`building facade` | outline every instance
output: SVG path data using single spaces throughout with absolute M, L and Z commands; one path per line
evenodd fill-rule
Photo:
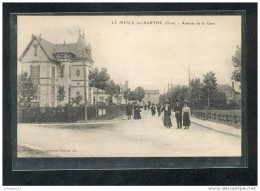
M 229 84 L 218 84 L 217 87 L 218 91 L 224 93 L 225 93 L 227 101 L 228 104 L 234 102 L 242 104 L 240 103 L 241 101 L 241 96 L 240 92 L 235 91 L 234 84 L 233 82 L 231 87 Z
M 110 96 L 103 90 L 95 88 L 92 88 L 93 92 L 93 99 L 94 105 L 96 102 L 108 104 Z M 126 100 L 124 98 L 124 91 L 128 89 L 128 81 L 125 81 L 125 83 L 119 83 L 120 89 L 120 94 L 112 97 L 112 101 L 113 103 L 118 105 L 122 104 L 126 104 Z
M 154 104 L 158 104 L 159 102 L 159 97 L 160 95 L 159 90 L 145 90 L 145 97 L 143 99 L 143 104 L 147 104 L 150 105 L 154 103 Z
M 57 97 L 58 89 L 63 87 L 65 91 L 65 97 L 64 101 L 60 103 L 62 105 L 70 103 L 71 99 L 79 95 L 80 95 L 84 98 L 84 86 L 86 89 L 87 101 L 88 105 L 93 104 L 93 90 L 89 86 L 87 75 L 92 68 L 94 62 L 91 56 L 91 48 L 90 44 L 87 44 L 85 40 L 84 34 L 79 33 L 78 39 L 76 43 L 68 44 L 65 43 L 61 44 L 54 44 L 40 37 L 42 36 L 32 35 L 31 40 L 20 57 L 18 64 L 21 64 L 21 72 L 26 72 L 38 86 L 37 98 L 32 103 L 33 105 L 37 105 L 41 107 L 49 106 L 54 107 L 58 105 Z M 85 87 L 84 85 L 84 78 L 86 83 Z

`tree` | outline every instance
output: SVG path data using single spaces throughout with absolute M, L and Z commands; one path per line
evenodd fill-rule
M 106 68 L 102 68 L 100 72 L 98 68 L 96 68 L 92 71 L 90 71 L 88 78 L 90 82 L 89 83 L 90 87 L 95 87 L 102 90 L 106 90 L 105 89 L 107 85 L 107 83 L 110 78 L 109 73 L 108 75 L 107 70 Z
M 105 87 L 105 91 L 110 97 L 109 102 L 112 102 L 112 98 L 114 95 L 118 95 L 120 92 L 120 86 L 118 84 L 114 84 L 116 83 L 112 80 L 110 80 L 107 84 L 106 89 Z
M 166 94 L 166 98 L 170 100 L 171 102 L 171 103 L 179 101 L 182 105 L 184 101 L 184 100 L 188 100 L 188 92 L 189 90 L 187 86 L 180 86 L 180 85 L 174 88 L 171 88 Z
M 208 102 L 208 108 L 210 105 L 210 98 L 212 95 L 212 94 L 216 93 L 217 90 L 217 86 L 215 74 L 213 71 L 208 72 L 205 76 L 204 74 L 203 83 L 203 93 L 206 97 Z
M 227 104 L 226 94 L 222 92 L 217 92 L 213 94 L 212 95 L 210 102 L 211 107 L 213 107 L 215 109 L 225 109 Z
M 135 91 L 131 91 L 130 90 L 128 99 L 131 101 L 136 101 L 137 99 L 136 92 Z
M 237 46 L 237 49 L 235 53 L 232 57 L 232 63 L 235 69 L 234 70 L 232 73 L 232 78 L 230 79 L 236 80 L 234 81 L 240 82 L 241 78 L 241 46 Z
M 98 94 L 98 89 L 105 90 L 106 86 L 107 88 L 107 83 L 110 78 L 109 74 L 107 73 L 107 69 L 103 68 L 102 68 L 100 72 L 98 68 L 96 68 L 92 71 L 90 71 L 88 78 L 89 79 L 89 83 L 90 87 L 96 87 L 97 89 L 97 96 Z
M 196 104 L 199 104 L 202 98 L 203 94 L 202 92 L 203 88 L 203 84 L 202 84 L 200 79 L 199 78 L 193 79 L 190 81 L 190 87 L 191 99 L 193 106 L 193 110 L 195 107 L 194 105 Z
M 136 94 L 135 92 L 136 100 L 138 100 L 140 102 L 141 102 L 145 95 L 145 92 L 143 88 L 139 86 L 139 88 L 138 86 L 135 90 Z
M 59 86 L 57 93 L 57 100 L 60 105 L 64 100 L 66 96 L 65 97 L 66 91 L 64 90 L 64 86 Z
M 30 106 L 32 100 L 36 99 L 37 97 L 37 92 L 38 88 L 37 84 L 33 83 L 32 79 L 29 77 L 27 72 L 24 72 L 19 76 L 18 77 L 17 89 L 18 103 L 25 105 L 23 106 Z
M 77 94 L 75 98 L 72 98 L 72 104 L 76 104 L 74 105 L 79 106 L 82 100 L 83 100 L 83 96 L 79 94 Z

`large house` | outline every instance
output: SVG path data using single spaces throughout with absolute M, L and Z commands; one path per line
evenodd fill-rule
M 145 97 L 143 99 L 143 103 L 146 104 L 150 105 L 154 103 L 154 104 L 158 104 L 159 102 L 159 98 L 160 94 L 158 89 L 156 90 L 145 90 Z
M 233 102 L 240 103 L 241 101 L 241 95 L 240 93 L 235 91 L 234 87 L 234 83 L 233 82 L 231 87 L 229 84 L 218 84 L 217 87 L 218 91 L 224 93 L 225 93 L 227 101 L 227 103 L 231 103 Z
M 82 95 L 84 101 L 84 76 L 86 81 L 86 92 L 88 105 L 93 104 L 93 90 L 89 87 L 87 75 L 92 68 L 94 62 L 91 56 L 91 48 L 90 44 L 87 44 L 85 40 L 84 34 L 79 33 L 78 39 L 76 43 L 66 44 L 65 41 L 61 44 L 54 44 L 42 38 L 41 36 L 32 35 L 31 40 L 19 59 L 21 66 L 21 72 L 27 72 L 38 86 L 37 98 L 33 102 L 34 105 L 38 105 L 42 107 L 46 106 L 50 106 L 52 107 L 57 106 L 57 91 L 60 87 L 64 87 L 66 93 L 65 96 L 65 100 L 61 103 L 64 104 L 69 103 L 70 100 L 78 95 Z

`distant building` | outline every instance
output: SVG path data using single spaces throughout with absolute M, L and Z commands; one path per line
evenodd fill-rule
M 160 94 L 158 89 L 156 90 L 145 90 L 145 97 L 143 99 L 143 103 L 146 104 L 154 104 L 152 103 L 157 104 L 159 103 L 159 98 Z
M 218 84 L 217 87 L 218 91 L 221 92 L 225 93 L 227 101 L 227 103 L 231 103 L 234 102 L 238 103 L 241 102 L 241 94 L 240 92 L 236 92 L 234 88 L 234 84 L 233 82 L 231 87 L 229 84 Z
M 99 102 L 107 104 L 109 103 L 109 97 L 110 97 L 104 90 L 98 89 L 98 93 L 97 90 L 97 88 L 92 87 L 93 93 L 93 103 Z M 120 94 L 112 97 L 112 103 L 119 105 L 122 104 L 126 104 L 126 100 L 124 98 L 124 91 L 128 89 L 128 81 L 127 81 L 123 84 L 119 83 L 120 89 Z
M 20 63 L 21 72 L 27 72 L 29 75 L 38 86 L 37 98 L 33 101 L 32 105 L 37 105 L 42 107 L 49 106 L 53 107 L 57 105 L 57 91 L 60 86 L 64 87 L 66 93 L 65 95 L 65 99 L 62 104 L 69 103 L 72 98 L 80 95 L 84 98 L 84 63 L 85 65 L 85 74 L 87 77 L 89 72 L 92 68 L 94 62 L 91 56 L 91 48 L 90 44 L 86 44 L 84 34 L 79 33 L 77 42 L 69 44 L 64 43 L 60 44 L 54 44 L 42 38 L 41 36 L 32 35 L 31 40 L 19 59 Z M 88 105 L 93 104 L 93 93 L 88 84 L 88 80 L 86 77 L 86 92 Z

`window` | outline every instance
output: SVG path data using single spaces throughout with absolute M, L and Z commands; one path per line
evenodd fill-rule
M 40 86 L 38 86 L 37 94 L 37 98 L 36 98 L 39 102 L 40 100 L 41 96 L 40 98 L 41 92 Z
M 55 78 L 55 67 L 52 67 L 52 78 Z
M 76 76 L 79 77 L 80 75 L 80 70 L 77 70 L 76 72 Z
M 64 65 L 60 65 L 60 78 L 63 78 L 64 76 Z
M 31 72 L 30 70 L 31 74 L 31 77 L 33 81 L 33 82 L 38 84 L 39 83 L 40 73 L 40 65 L 32 66 L 31 64 Z
M 100 102 L 104 102 L 104 97 L 102 95 L 100 98 Z
M 71 79 L 71 65 L 69 65 L 69 79 Z
M 51 89 L 51 97 L 52 101 L 55 101 L 55 86 L 52 86 Z

